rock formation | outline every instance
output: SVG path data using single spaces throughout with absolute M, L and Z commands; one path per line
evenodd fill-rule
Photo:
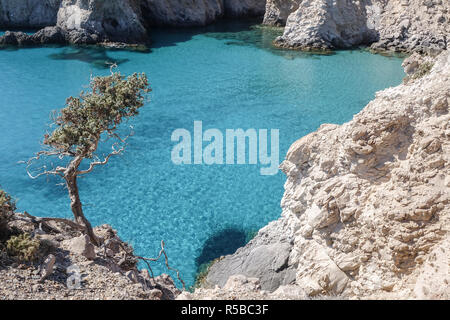
M 9 33 L 7 37 L 0 37 L 0 44 L 7 45 L 31 45 L 49 43 L 93 44 L 101 42 L 110 43 L 144 44 L 149 41 L 148 33 L 152 26 L 171 26 L 180 27 L 203 26 L 211 23 L 225 16 L 234 18 L 264 15 L 266 0 L 201 0 L 197 1 L 181 0 L 44 0 L 0 0 L 0 26 L 4 28 L 33 28 L 46 27 L 35 35 L 29 36 L 18 33 Z
M 62 0 L 0 0 L 0 27 L 13 28 L 40 28 L 48 26 L 52 26 L 56 24 L 58 10 Z
M 263 16 L 265 12 L 266 0 L 224 0 L 225 14 L 229 17 L 246 17 L 259 16 Z
M 281 272 L 295 268 L 295 284 L 309 296 L 328 295 L 349 298 L 433 298 L 448 299 L 450 295 L 448 265 L 450 217 L 450 54 L 446 50 L 435 59 L 413 55 L 403 64 L 409 75 L 405 84 L 376 93 L 376 98 L 349 122 L 342 125 L 324 124 L 316 131 L 294 142 L 280 168 L 286 173 L 285 193 L 281 203 L 283 211 L 280 220 L 262 229 L 254 240 L 231 256 L 224 257 L 211 267 L 207 279 L 209 287 L 224 284 L 223 275 L 219 275 L 218 270 L 232 270 L 245 276 L 261 278 L 261 288 L 273 291 L 275 286 L 267 285 L 266 277 L 276 279 L 276 283 L 288 284 Z M 290 251 L 283 267 L 263 249 L 271 246 L 281 248 L 279 254 Z M 275 261 L 273 269 L 262 264 L 266 271 L 244 267 L 250 259 L 254 261 Z M 430 60 L 435 64 L 431 69 Z
M 224 15 L 224 9 L 223 0 L 201 0 L 197 1 L 183 0 L 143 0 L 141 4 L 141 10 L 144 22 L 151 26 L 176 26 L 180 27 L 193 26 L 203 26 L 213 22 Z
M 95 38 L 95 43 L 99 40 L 116 42 L 137 43 L 144 43 L 147 39 L 147 32 L 141 23 L 140 17 L 136 14 L 133 1 L 113 0 L 64 0 L 58 12 L 57 26 L 67 33 L 68 42 L 73 43 L 91 42 L 83 39 L 83 37 L 88 37 Z
M 283 35 L 276 40 L 277 46 L 307 50 L 326 50 L 340 48 L 344 48 L 373 43 L 372 48 L 378 50 L 403 51 L 407 52 L 416 51 L 422 52 L 435 51 L 440 51 L 447 48 L 447 38 L 450 33 L 450 12 L 447 1 L 439 0 L 431 0 L 427 1 L 417 0 L 388 1 L 384 0 L 364 0 L 358 1 L 336 0 L 285 0 L 269 0 L 264 20 L 266 24 L 277 25 L 286 21 L 286 27 Z
M 303 0 L 268 0 L 266 6 L 265 14 L 263 23 L 267 25 L 280 26 L 285 26 L 287 19 L 290 14 L 298 9 L 299 5 Z

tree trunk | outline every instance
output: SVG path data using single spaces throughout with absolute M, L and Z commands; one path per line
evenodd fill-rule
M 85 217 L 82 208 L 82 204 L 80 200 L 77 182 L 76 168 L 70 168 L 70 165 L 69 168 L 65 175 L 66 184 L 68 189 L 69 195 L 71 202 L 71 209 L 77 223 L 85 227 L 87 235 L 88 235 L 91 241 L 95 246 L 99 246 L 99 242 L 97 238 L 94 233 L 93 229 L 89 221 Z

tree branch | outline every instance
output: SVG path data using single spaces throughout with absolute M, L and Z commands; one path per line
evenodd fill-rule
M 123 146 L 119 149 L 116 150 L 113 145 L 113 151 L 102 161 L 97 161 L 91 162 L 89 168 L 85 170 L 77 171 L 77 175 L 81 175 L 89 173 L 97 166 L 99 165 L 103 165 L 107 164 L 109 160 L 112 156 L 120 154 L 124 151 L 125 147 L 126 146 Z

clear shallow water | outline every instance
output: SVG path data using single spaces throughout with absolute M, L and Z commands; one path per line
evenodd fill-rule
M 174 166 L 169 158 L 173 144 L 170 139 L 172 131 L 177 128 L 193 129 L 193 120 L 202 120 L 204 129 L 265 128 L 280 129 L 280 162 L 294 141 L 325 123 L 342 123 L 349 120 L 373 98 L 376 91 L 399 84 L 403 76 L 400 59 L 370 54 L 364 51 L 343 51 L 330 56 L 312 56 L 270 48 L 270 43 L 276 32 L 264 29 L 242 30 L 242 26 L 227 25 L 203 30 L 155 32 L 153 48 L 147 53 L 64 47 L 53 47 L 0 51 L 0 185 L 18 199 L 18 208 L 40 216 L 71 217 L 67 194 L 57 179 L 29 180 L 23 165 L 16 162 L 30 158 L 38 149 L 52 110 L 61 108 L 67 96 L 78 94 L 82 86 L 88 83 L 90 74 L 106 75 L 105 61 L 118 61 L 121 73 L 147 72 L 152 86 L 151 102 L 133 122 L 135 133 L 125 154 L 80 180 L 80 189 L 86 215 L 94 225 L 108 223 L 118 230 L 121 237 L 133 244 L 137 253 L 144 256 L 157 256 L 161 239 L 165 241 L 171 266 L 178 268 L 187 284 L 192 286 L 198 266 L 220 255 L 230 253 L 247 241 L 252 233 L 278 217 L 281 211 L 279 207 L 285 178 L 281 172 L 274 176 L 260 176 L 258 166 L 247 165 L 221 166 Z M 166 272 L 163 266 L 155 265 L 154 272 Z

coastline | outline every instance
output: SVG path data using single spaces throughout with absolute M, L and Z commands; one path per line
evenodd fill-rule
M 361 45 L 376 52 L 398 52 L 412 54 L 404 63 L 407 77 L 404 84 L 378 92 L 376 98 L 351 120 L 343 125 L 323 124 L 320 129 L 294 142 L 280 167 L 287 176 L 280 219 L 261 229 L 256 237 L 233 255 L 222 257 L 210 267 L 203 286 L 192 293 L 177 291 L 171 279 L 164 275 L 160 287 L 150 285 L 151 278 L 137 269 L 117 271 L 117 267 L 103 268 L 98 274 L 114 275 L 119 288 L 135 286 L 124 294 L 105 292 L 104 298 L 174 299 L 179 295 L 178 299 L 229 299 L 237 296 L 241 299 L 308 299 L 319 296 L 353 299 L 449 299 L 448 287 L 441 281 L 447 281 L 444 261 L 448 254 L 449 200 L 450 177 L 448 156 L 450 152 L 448 120 L 450 56 L 447 50 L 447 39 L 440 36 L 448 31 L 449 19 L 446 15 L 429 25 L 429 33 L 407 34 L 410 28 L 418 28 L 413 20 L 403 24 L 398 22 L 405 7 L 384 7 L 383 15 L 378 8 L 346 8 L 351 16 L 340 16 L 323 0 L 310 9 L 311 1 L 288 1 L 294 3 L 282 14 L 273 12 L 277 1 L 268 0 L 265 25 L 286 24 L 283 35 L 274 42 L 277 47 L 325 53 Z M 1 45 L 28 46 L 48 44 L 71 44 L 106 45 L 115 48 L 140 48 L 150 42 L 151 28 L 143 20 L 144 15 L 127 0 L 115 12 L 124 12 L 122 29 L 111 32 L 96 23 L 103 18 L 103 12 L 77 10 L 67 4 L 55 17 L 55 25 L 48 25 L 31 36 L 21 32 L 9 32 L 0 38 Z M 216 3 L 217 12 L 204 14 L 190 25 L 206 25 L 225 15 L 224 9 Z M 47 298 L 45 286 L 31 288 L 30 295 L 23 295 L 27 299 L 33 297 Z M 87 268 L 98 268 L 80 253 L 74 256 Z M 72 13 L 89 23 L 69 26 Z M 230 16 L 246 16 L 256 4 L 245 8 Z M 68 250 L 63 242 L 70 239 L 55 240 L 52 235 L 49 240 Z M 161 25 L 176 24 L 180 21 L 161 18 Z M 424 22 L 435 16 L 427 12 L 417 20 Z M 356 20 L 360 23 L 358 30 L 345 29 Z M 96 251 L 96 256 L 110 261 L 116 254 L 111 257 Z M 441 268 L 436 272 L 429 266 L 436 262 Z M 408 4 L 418 10 L 418 1 L 412 0 Z M 373 20 L 374 28 L 367 30 L 367 20 Z M 14 291 L 3 296 L 15 299 Z M 395 12 L 395 19 L 389 20 L 390 12 Z M 284 17 L 267 20 L 268 15 Z M 13 277 L 23 277 L 18 270 Z M 336 27 L 336 21 L 346 22 Z M 392 24 L 401 28 L 391 30 Z M 90 29 L 86 25 L 98 25 Z M 347 6 L 339 0 L 338 5 Z M 304 19 L 306 10 L 310 14 Z

